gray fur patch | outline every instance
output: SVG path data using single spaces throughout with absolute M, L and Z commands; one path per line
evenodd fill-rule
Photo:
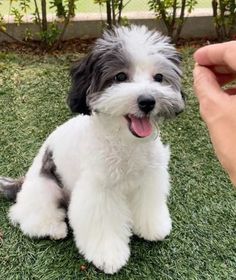
M 3 196 L 12 201 L 15 201 L 17 196 L 17 194 L 21 189 L 24 179 L 23 177 L 18 179 L 13 179 L 4 177 L 0 177 L 0 193 L 4 194 L 3 195 Z
M 44 176 L 51 180 L 52 180 L 61 188 L 63 188 L 63 184 L 59 174 L 57 173 L 57 169 L 55 163 L 53 159 L 53 152 L 48 149 L 46 149 L 46 150 L 43 157 L 42 161 L 42 165 L 40 173 Z
M 63 194 L 62 198 L 60 199 L 58 203 L 58 207 L 61 208 L 68 209 L 69 201 L 70 201 L 70 197 L 69 193 L 68 193 L 64 190 L 62 190 L 62 194 Z
M 131 67 L 131 62 L 128 57 L 125 51 L 120 44 L 110 49 L 105 52 L 99 52 L 99 47 L 96 51 L 98 59 L 95 61 L 94 72 L 91 83 L 90 87 L 90 91 L 87 97 L 87 101 L 89 104 L 91 100 L 93 101 L 97 99 L 105 89 L 111 86 L 115 81 L 115 76 L 120 72 L 125 72 L 127 75 L 130 71 Z
M 96 43 L 90 54 L 89 54 L 73 67 L 71 72 L 72 80 L 72 86 L 68 98 L 68 102 L 70 107 L 73 112 L 77 112 L 85 114 L 91 114 L 92 107 L 90 108 L 91 103 L 99 97 L 103 91 L 114 83 L 115 75 L 120 72 L 124 72 L 126 73 L 130 72 L 131 62 L 127 53 L 120 41 L 118 39 L 116 43 L 112 44 L 104 39 L 99 39 Z

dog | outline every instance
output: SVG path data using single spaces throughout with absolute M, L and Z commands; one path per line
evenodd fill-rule
M 130 255 L 129 241 L 132 233 L 150 241 L 162 240 L 171 232 L 172 224 L 167 204 L 170 185 L 168 166 L 170 155 L 169 147 L 161 142 L 158 125 L 161 120 L 176 117 L 186 106 L 181 90 L 181 60 L 179 54 L 168 38 L 156 31 L 150 31 L 144 26 L 133 26 L 127 27 L 117 27 L 110 31 L 105 31 L 101 38 L 96 41 L 90 53 L 75 65 L 71 71 L 72 84 L 68 97 L 68 104 L 72 111 L 79 114 L 62 125 L 52 132 L 43 144 L 24 178 L 19 180 L 1 177 L 0 182 L 0 192 L 16 202 L 10 207 L 9 218 L 13 225 L 19 225 L 24 234 L 30 237 L 60 239 L 67 237 L 68 228 L 65 220 L 67 214 L 73 232 L 76 245 L 79 251 L 87 260 L 106 273 L 111 274 L 115 273 L 127 263 Z M 67 209 L 61 205 L 67 204 Z

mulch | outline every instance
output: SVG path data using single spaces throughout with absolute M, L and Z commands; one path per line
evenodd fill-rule
M 96 38 L 89 38 L 83 39 L 79 38 L 77 39 L 73 39 L 61 42 L 60 46 L 55 50 L 49 50 L 51 49 L 46 50 L 41 47 L 40 42 L 32 41 L 28 42 L 28 45 L 15 42 L 0 42 L 0 51 L 5 52 L 12 52 L 28 54 L 33 54 L 42 55 L 46 54 L 57 55 L 68 53 L 87 53 L 93 44 Z M 180 39 L 177 44 L 176 43 L 177 48 L 185 47 L 189 47 L 198 48 L 205 45 L 211 44 L 217 42 L 214 40 L 210 40 L 207 38 L 202 38 L 200 39 L 191 39 L 187 40 L 183 39 Z
M 5 52 L 12 52 L 28 54 L 34 54 L 41 55 L 45 54 L 58 55 L 66 53 L 86 53 L 90 50 L 89 49 L 93 44 L 96 39 L 96 38 L 83 39 L 77 38 L 79 39 L 73 39 L 61 42 L 60 46 L 55 50 L 55 49 L 51 50 L 50 48 L 47 50 L 43 49 L 40 43 L 41 42 L 33 41 L 27 42 L 27 44 L 23 44 L 16 42 L 0 42 L 0 51 Z

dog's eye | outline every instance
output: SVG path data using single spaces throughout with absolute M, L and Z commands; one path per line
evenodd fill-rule
M 115 77 L 115 80 L 119 82 L 123 82 L 127 80 L 128 78 L 128 76 L 123 72 L 118 73 Z
M 153 77 L 156 82 L 162 82 L 163 80 L 163 75 L 159 73 L 158 73 Z

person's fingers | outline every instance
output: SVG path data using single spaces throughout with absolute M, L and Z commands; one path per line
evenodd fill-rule
M 217 81 L 217 78 L 211 70 L 205 67 L 197 65 L 196 64 L 193 72 L 194 80 L 194 86 L 195 92 L 198 98 L 200 99 L 205 96 L 214 95 L 215 95 L 214 98 L 216 98 L 216 95 L 222 94 L 222 91 Z
M 199 108 L 200 114 L 202 118 L 206 123 L 209 129 L 212 122 L 217 118 L 220 113 L 221 115 L 220 109 L 222 102 L 223 92 L 220 86 L 217 81 L 216 77 L 213 72 L 209 69 L 205 67 L 196 65 L 193 73 L 194 79 L 194 90 L 197 97 L 199 101 Z
M 215 72 L 222 73 L 223 70 L 224 74 L 230 72 L 228 71 L 235 72 L 236 72 L 236 41 L 232 41 L 230 42 L 229 42 L 218 44 L 211 45 L 203 47 L 199 49 L 195 52 L 194 57 L 195 61 L 200 65 L 205 66 L 213 66 L 213 65 L 217 66 Z

